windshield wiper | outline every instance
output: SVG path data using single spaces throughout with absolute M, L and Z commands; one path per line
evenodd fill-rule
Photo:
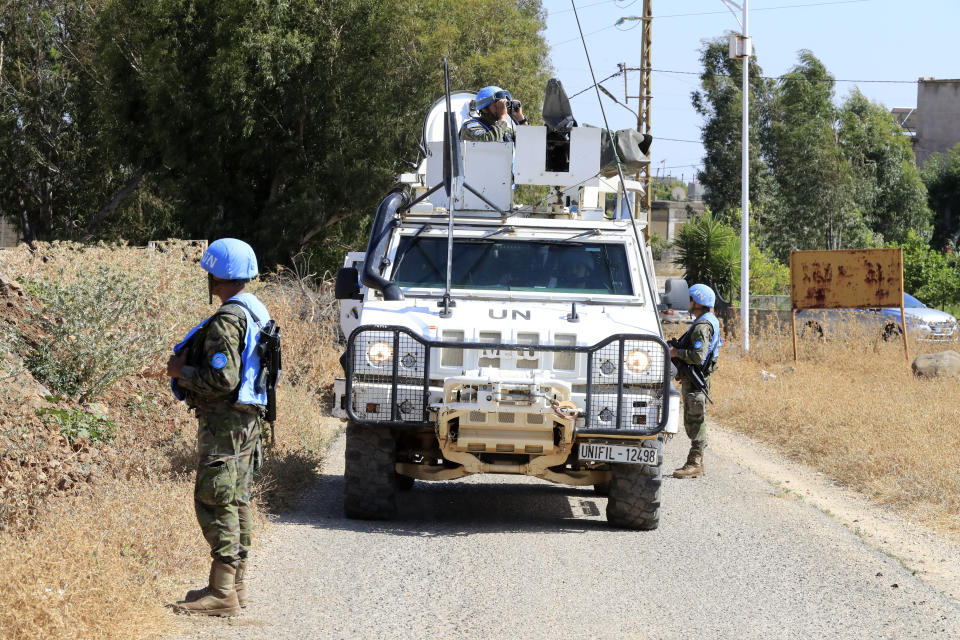
M 479 238 L 484 239 L 492 237 L 503 233 L 507 233 L 512 232 L 515 230 L 513 226 L 505 226 L 499 228 L 484 235 Z
M 601 232 L 597 229 L 593 229 L 577 234 L 563 241 L 564 242 L 568 242 L 578 238 L 591 236 L 596 235 Z

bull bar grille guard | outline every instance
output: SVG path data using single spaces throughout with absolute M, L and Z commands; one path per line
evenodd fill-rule
M 364 325 L 354 330 L 348 338 L 345 359 L 345 411 L 351 421 L 361 424 L 416 428 L 433 427 L 434 423 L 429 417 L 431 359 L 440 355 L 433 350 L 442 349 L 521 352 L 570 352 L 586 355 L 587 377 L 583 413 L 584 425 L 576 431 L 581 435 L 616 436 L 656 435 L 666 427 L 669 416 L 670 367 L 669 346 L 657 336 L 641 334 L 616 334 L 592 346 L 490 343 L 426 340 L 404 327 L 385 325 Z M 361 418 L 354 410 L 354 385 L 363 385 L 365 389 L 388 387 L 376 402 L 367 402 L 368 413 L 376 413 L 376 418 Z M 624 414 L 640 405 L 655 412 L 656 419 L 638 424 L 624 424 Z M 644 352 L 650 363 L 643 374 L 625 373 L 624 359 Z M 649 399 L 652 394 L 655 406 L 648 407 Z M 374 350 L 379 363 L 373 363 Z

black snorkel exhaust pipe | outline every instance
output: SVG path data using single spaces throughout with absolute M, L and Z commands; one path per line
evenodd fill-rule
M 390 263 L 385 257 L 390 230 L 395 224 L 397 220 L 396 214 L 399 209 L 409 205 L 410 199 L 409 193 L 404 188 L 395 188 L 384 199 L 379 206 L 373 223 L 362 270 L 361 279 L 362 284 L 370 288 L 381 292 L 385 300 L 392 301 L 404 300 L 404 296 L 399 287 L 382 276 L 381 271 Z

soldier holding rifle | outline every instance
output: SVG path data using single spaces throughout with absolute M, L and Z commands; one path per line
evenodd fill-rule
M 686 432 L 691 441 L 691 447 L 685 464 L 674 472 L 674 478 L 694 478 L 704 474 L 703 454 L 707 444 L 706 403 L 709 399 L 710 375 L 716 368 L 719 349 L 722 343 L 719 322 L 713 311 L 716 298 L 714 291 L 706 284 L 696 284 L 689 289 L 690 299 L 689 311 L 696 317 L 693 323 L 680 340 L 670 340 L 670 357 L 677 366 L 684 406 L 684 424 Z

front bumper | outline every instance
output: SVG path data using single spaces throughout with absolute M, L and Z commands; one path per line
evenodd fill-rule
M 572 420 L 578 435 L 617 436 L 649 436 L 676 429 L 678 404 L 671 396 L 669 353 L 666 343 L 657 336 L 638 334 L 614 335 L 592 346 L 518 345 L 425 340 L 404 327 L 373 325 L 359 327 L 348 337 L 343 395 L 337 411 L 355 423 L 387 425 L 398 428 L 436 428 L 439 415 L 464 409 L 463 390 L 470 389 L 479 404 L 471 409 L 486 414 L 491 423 L 501 424 L 501 415 L 513 413 L 514 423 L 529 421 L 528 414 L 548 415 L 554 411 L 550 403 L 571 402 L 576 406 Z M 487 367 L 469 372 L 461 370 L 449 375 L 440 365 L 444 349 L 493 355 L 573 352 L 578 363 L 578 374 L 569 373 L 564 380 L 554 372 Z M 445 381 L 458 376 L 462 378 L 460 396 L 445 394 Z M 480 393 L 480 389 L 499 389 L 498 393 Z

